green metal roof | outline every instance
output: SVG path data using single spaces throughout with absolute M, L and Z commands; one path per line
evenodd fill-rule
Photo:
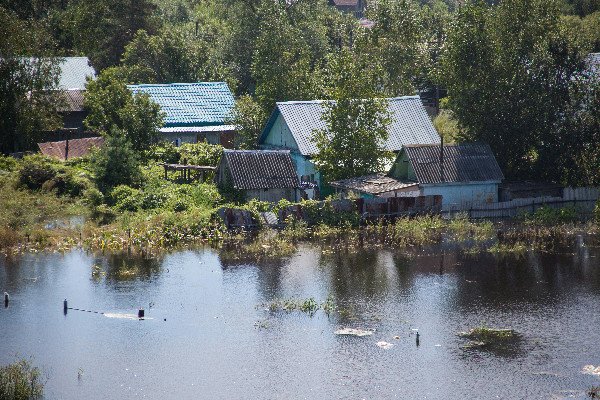
M 234 97 L 225 82 L 201 82 L 195 83 L 150 84 L 127 85 L 133 93 L 147 93 L 152 100 L 161 106 L 162 111 L 166 113 L 165 127 L 202 126 L 223 125 L 230 114 L 234 104 Z

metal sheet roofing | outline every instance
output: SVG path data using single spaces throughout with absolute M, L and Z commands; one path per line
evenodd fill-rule
M 60 95 L 62 102 L 59 106 L 58 111 L 63 112 L 80 112 L 84 110 L 84 95 L 83 97 L 84 90 L 75 89 L 66 90 L 60 91 Z
M 385 174 L 380 173 L 376 174 L 336 181 L 330 183 L 330 186 L 350 190 L 376 195 L 406 188 L 417 185 L 417 182 L 403 182 L 391 177 L 385 175 Z
M 235 125 L 218 125 L 214 126 L 204 126 L 196 127 L 198 126 L 186 127 L 165 127 L 158 129 L 162 133 L 191 133 L 214 132 L 220 132 L 235 131 L 236 127 Z
M 488 144 L 457 144 L 455 145 L 445 145 L 443 149 L 443 163 L 444 179 L 441 179 L 440 156 L 440 145 L 406 146 L 404 149 L 417 177 L 417 181 L 421 184 L 449 182 L 449 183 L 466 182 L 501 181 L 504 177 L 491 149 Z
M 61 71 L 59 83 L 59 89 L 77 89 L 82 90 L 86 88 L 87 77 L 95 78 L 96 74 L 95 70 L 89 63 L 89 59 L 86 57 L 64 57 L 60 65 Z
M 103 145 L 104 141 L 104 137 L 90 137 L 92 138 L 72 139 L 68 141 L 69 148 L 68 153 L 68 158 L 82 157 L 88 154 L 93 147 L 99 147 Z M 41 153 L 45 155 L 63 160 L 65 159 L 67 141 L 58 141 L 54 142 L 50 142 L 38 143 Z
M 440 138 L 418 96 L 406 96 L 387 99 L 392 121 L 388 127 L 389 136 L 384 146 L 386 150 L 399 151 L 404 145 L 413 144 L 432 144 L 440 142 Z M 317 100 L 315 101 L 301 101 L 279 102 L 261 136 L 261 143 L 273 125 L 278 115 L 282 115 L 298 146 L 302 155 L 313 155 L 319 152 L 311 139 L 312 131 L 327 128 L 322 118 L 324 110 L 323 101 Z
M 295 188 L 299 187 L 299 179 L 290 155 L 289 151 L 257 150 L 224 150 L 223 162 L 225 162 L 231 174 L 234 188 L 243 190 L 254 189 L 285 188 Z
M 162 111 L 166 113 L 165 127 L 198 126 L 223 125 L 230 114 L 234 104 L 234 97 L 225 82 L 201 82 L 197 83 L 148 84 L 127 86 L 134 93 L 147 93 L 153 101 L 160 105 Z

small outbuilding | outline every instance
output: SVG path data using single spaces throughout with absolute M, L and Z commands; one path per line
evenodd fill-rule
M 487 144 L 470 143 L 472 144 L 434 145 L 406 145 L 401 151 L 388 175 L 403 182 L 408 183 L 412 182 L 417 183 L 420 195 L 443 195 L 443 205 L 469 206 L 469 204 L 498 202 L 498 188 L 504 177 L 491 149 Z
M 225 191 L 232 190 L 241 192 L 245 200 L 256 199 L 262 201 L 277 202 L 283 199 L 291 201 L 298 201 L 301 197 L 300 183 L 289 151 L 263 150 L 225 150 L 216 174 L 218 186 Z
M 499 186 L 504 177 L 489 145 L 483 144 L 457 144 L 453 145 L 407 145 L 402 148 L 388 173 L 382 173 L 336 181 L 330 184 L 343 196 L 347 197 L 353 194 L 364 198 L 383 197 L 442 196 L 442 205 L 454 205 L 464 208 L 472 204 L 498 202 Z
M 235 127 L 226 123 L 234 106 L 234 98 L 226 82 L 199 82 L 197 83 L 146 84 L 127 86 L 134 93 L 145 93 L 156 103 L 160 106 L 162 111 L 166 114 L 164 124 L 160 131 L 164 139 L 178 144 L 185 143 L 193 143 L 205 141 L 211 144 L 219 144 L 227 148 L 233 148 L 235 139 Z

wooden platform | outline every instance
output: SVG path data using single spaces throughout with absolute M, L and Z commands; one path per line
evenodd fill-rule
M 204 181 L 204 176 L 207 171 L 215 171 L 217 167 L 207 166 L 192 165 L 182 164 L 170 164 L 165 163 L 161 164 L 164 169 L 164 176 L 166 180 L 168 177 L 168 171 L 179 171 L 181 177 L 185 180 L 192 180 L 191 173 L 192 171 L 196 171 L 194 179 Z

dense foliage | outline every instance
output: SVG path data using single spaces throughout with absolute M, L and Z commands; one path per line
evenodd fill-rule
M 551 180 L 569 184 L 591 184 L 597 182 L 597 113 L 593 113 L 595 89 L 578 78 L 586 67 L 584 59 L 588 52 L 600 50 L 600 6 L 597 0 L 466 0 L 369 0 L 364 21 L 336 10 L 327 0 L 286 1 L 282 0 L 94 0 L 26 0 L 20 1 L 0 0 L 0 32 L 9 39 L 0 42 L 0 150 L 4 153 L 33 148 L 39 132 L 57 127 L 56 100 L 48 89 L 55 88 L 57 59 L 48 56 L 87 55 L 100 75 L 96 82 L 90 83 L 85 105 L 91 110 L 86 124 L 92 129 L 109 134 L 113 126 L 122 130 L 135 151 L 147 151 L 161 122 L 157 107 L 143 96 L 130 96 L 126 83 L 160 83 L 189 81 L 226 81 L 239 99 L 232 119 L 241 131 L 239 146 L 250 149 L 277 101 L 335 98 L 336 60 L 344 59 L 352 80 L 349 85 L 370 86 L 361 99 L 408 95 L 420 92 L 449 94 L 448 106 L 437 122 L 449 139 L 463 141 L 479 140 L 489 142 L 508 178 L 527 178 Z M 377 148 L 378 134 L 363 136 L 370 128 L 365 124 L 358 135 L 369 149 Z M 27 57 L 43 57 L 38 69 Z M 364 170 L 351 166 L 342 176 Z M 559 159 L 560 166 L 550 169 L 545 166 Z M 382 164 L 374 160 L 371 169 L 378 170 Z

